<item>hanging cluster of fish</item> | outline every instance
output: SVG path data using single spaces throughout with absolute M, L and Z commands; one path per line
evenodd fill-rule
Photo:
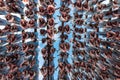
M 120 0 L 21 0 L 0 0 L 0 80 L 120 80 Z
M 37 27 L 36 23 L 37 18 L 35 18 L 36 14 L 36 3 L 32 1 L 28 2 L 30 3 L 25 3 L 20 0 L 0 0 L 0 80 L 33 80 L 37 79 L 38 70 L 37 59 L 37 50 L 36 50 L 38 46 L 37 40 L 37 36 L 36 27 Z

